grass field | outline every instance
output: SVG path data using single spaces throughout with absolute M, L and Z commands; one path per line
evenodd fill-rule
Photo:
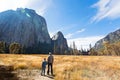
M 58 55 L 54 55 L 55 60 L 54 61 L 54 68 L 55 80 L 120 80 L 120 57 L 118 56 L 76 56 Z M 43 59 L 43 58 L 47 58 L 48 55 L 25 55 L 5 54 L 0 54 L 0 64 L 7 65 L 13 65 L 14 67 L 14 69 L 41 69 L 41 63 Z

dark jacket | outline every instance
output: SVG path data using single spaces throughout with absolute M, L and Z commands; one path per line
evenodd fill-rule
M 48 63 L 53 63 L 54 59 L 55 58 L 51 55 L 49 55 L 48 59 Z
M 47 64 L 47 61 L 43 61 L 42 64 L 42 68 L 45 69 Z

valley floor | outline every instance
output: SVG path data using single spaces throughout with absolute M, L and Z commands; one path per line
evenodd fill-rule
M 15 71 L 17 71 L 18 78 L 19 77 L 25 78 L 25 80 L 27 80 L 27 78 L 30 78 L 32 80 L 36 80 L 40 78 L 40 80 L 52 80 L 54 78 L 56 80 L 120 80 L 120 57 L 118 56 L 81 56 L 63 55 L 54 55 L 54 71 L 55 77 L 47 76 L 40 76 L 41 64 L 42 61 L 45 57 L 46 59 L 48 55 L 28 55 L 6 54 L 0 54 L 0 65 L 10 65 L 14 66 Z M 20 74 L 23 73 L 25 74 Z

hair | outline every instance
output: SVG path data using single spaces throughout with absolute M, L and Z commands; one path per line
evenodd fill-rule
M 46 60 L 46 58 L 43 59 Z

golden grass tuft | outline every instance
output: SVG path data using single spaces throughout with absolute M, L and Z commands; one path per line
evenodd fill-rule
M 15 71 L 17 69 L 28 69 L 28 67 L 27 63 L 23 62 L 21 63 L 19 63 L 15 65 L 14 66 Z

